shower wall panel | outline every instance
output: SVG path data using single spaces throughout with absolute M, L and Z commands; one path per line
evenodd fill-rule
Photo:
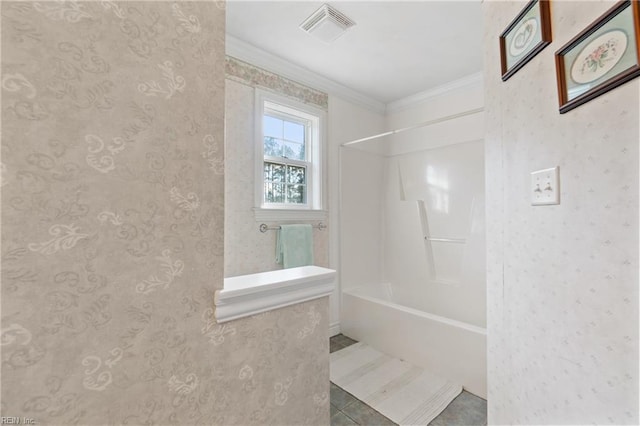
M 395 298 L 408 306 L 483 327 L 485 323 L 485 260 L 484 237 L 484 147 L 482 141 L 477 141 L 421 151 L 388 158 L 385 165 L 385 196 L 384 235 L 385 257 L 384 281 L 390 283 Z

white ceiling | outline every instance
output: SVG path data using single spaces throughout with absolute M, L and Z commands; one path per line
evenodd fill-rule
M 227 33 L 243 41 L 357 91 L 383 103 L 394 101 L 479 72 L 482 66 L 482 24 L 480 1 L 353 1 L 333 0 L 327 2 L 355 21 L 356 25 L 331 44 L 327 44 L 302 31 L 298 26 L 325 2 L 319 1 L 251 1 L 229 0 L 227 4 Z

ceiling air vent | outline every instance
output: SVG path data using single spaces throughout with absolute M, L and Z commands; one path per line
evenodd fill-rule
M 355 22 L 339 11 L 328 4 L 325 4 L 305 20 L 300 26 L 301 29 L 315 36 L 324 42 L 329 43 L 333 41 L 343 34 L 347 29 L 355 25 Z

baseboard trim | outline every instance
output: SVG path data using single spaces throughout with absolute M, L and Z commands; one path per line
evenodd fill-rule
M 340 324 L 340 322 L 337 322 L 330 324 L 329 332 L 329 336 L 332 337 L 341 333 Z

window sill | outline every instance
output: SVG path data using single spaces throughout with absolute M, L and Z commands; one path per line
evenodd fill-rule
M 255 220 L 258 222 L 291 221 L 299 220 L 306 221 L 326 221 L 327 217 L 327 210 L 310 210 L 280 209 L 276 209 L 254 208 Z
M 215 314 L 218 324 L 233 320 L 327 296 L 333 292 L 335 284 L 336 271 L 316 266 L 306 266 L 293 268 L 227 278 L 224 279 L 224 289 L 215 292 Z

